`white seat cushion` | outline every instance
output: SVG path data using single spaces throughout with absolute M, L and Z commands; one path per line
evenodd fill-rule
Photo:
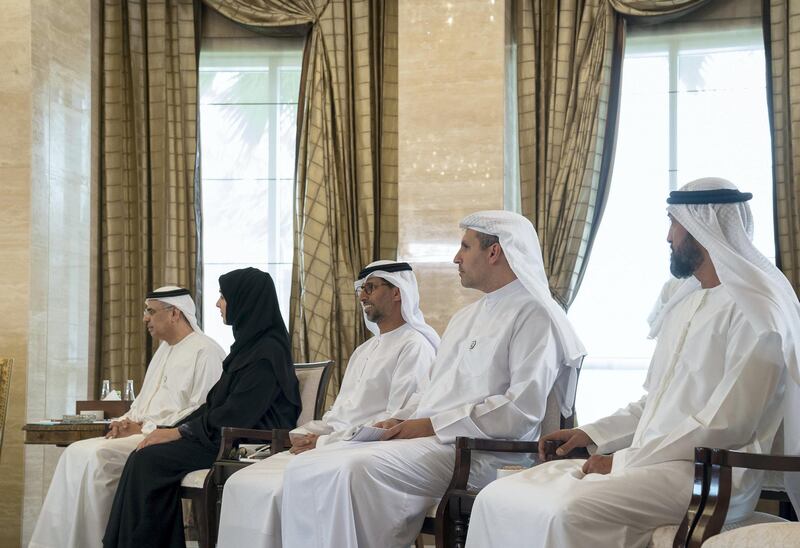
M 196 488 L 203 488 L 206 477 L 210 471 L 210 469 L 201 469 L 189 473 L 185 475 L 181 483 L 181 487 Z
M 783 522 L 781 523 L 765 523 L 737 528 L 712 537 L 702 544 L 704 548 L 736 547 L 741 548 L 800 548 L 800 523 L 792 522 Z
M 667 526 L 661 526 L 654 530 L 651 540 L 647 548 L 671 548 L 673 544 L 673 541 L 678 529 L 678 525 L 669 525 Z
M 782 523 L 786 521 L 778 516 L 759 512 L 755 512 L 749 517 L 740 521 L 723 525 L 721 533 L 737 529 L 758 524 L 773 523 Z M 654 532 L 648 548 L 668 548 L 672 546 L 674 538 L 678 528 L 676 525 L 658 527 Z M 702 545 L 707 546 L 711 539 Z
M 436 517 L 436 513 L 439 505 L 439 501 L 430 508 L 426 514 L 426 517 L 434 518 Z

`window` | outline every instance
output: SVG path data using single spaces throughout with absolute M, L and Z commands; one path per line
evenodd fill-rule
M 750 203 L 755 219 L 755 244 L 766 256 L 774 258 L 770 140 L 765 85 L 765 60 L 760 27 L 733 30 L 668 33 L 632 30 L 626 42 L 616 154 L 609 197 L 584 280 L 569 315 L 589 351 L 581 375 L 576 403 L 579 422 L 587 423 L 611 413 L 644 394 L 642 387 L 655 342 L 646 338 L 648 327 L 646 320 L 662 286 L 669 276 L 669 249 L 666 239 L 668 224 L 665 199 L 668 192 L 693 179 L 708 176 L 724 177 L 755 196 Z
M 228 271 L 252 265 L 271 274 L 275 282 L 284 319 L 288 323 L 293 247 L 293 208 L 297 104 L 298 100 L 303 41 L 295 38 L 269 38 L 257 36 L 252 38 L 215 38 L 204 40 L 200 58 L 199 76 L 202 179 L 203 313 L 205 331 L 225 348 L 233 342 L 231 330 L 221 324 L 215 305 L 218 295 L 218 276 Z

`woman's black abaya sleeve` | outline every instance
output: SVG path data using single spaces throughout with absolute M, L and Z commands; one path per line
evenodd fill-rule
M 252 428 L 264 425 L 265 416 L 271 412 L 277 398 L 281 392 L 272 368 L 265 360 L 259 360 L 234 372 L 230 377 L 227 394 L 214 393 L 214 401 L 210 402 L 205 413 L 186 422 L 183 428 L 190 430 L 192 438 L 209 447 L 219 447 L 222 427 Z M 266 425 L 270 427 L 292 427 L 295 425 Z M 229 379 L 220 378 L 221 384 Z

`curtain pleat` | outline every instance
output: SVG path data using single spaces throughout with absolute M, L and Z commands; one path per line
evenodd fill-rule
M 616 12 L 621 15 L 629 17 L 641 17 L 647 19 L 652 23 L 658 23 L 668 20 L 677 19 L 693 11 L 710 2 L 712 0 L 608 0 Z
M 194 6 L 192 0 L 105 0 L 103 10 L 101 126 L 101 164 L 99 265 L 100 269 L 98 335 L 100 354 L 99 377 L 110 379 L 120 390 L 126 378 L 140 384 L 152 353 L 151 342 L 142 325 L 143 300 L 146 292 L 160 285 L 175 284 L 195 290 L 197 243 L 195 221 L 195 184 L 197 86 Z

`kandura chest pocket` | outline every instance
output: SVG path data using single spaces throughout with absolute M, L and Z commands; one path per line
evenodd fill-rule
M 469 339 L 463 343 L 464 347 L 461 354 L 461 370 L 466 374 L 472 376 L 483 376 L 491 366 L 498 342 L 498 338 L 486 336 L 482 336 Z

